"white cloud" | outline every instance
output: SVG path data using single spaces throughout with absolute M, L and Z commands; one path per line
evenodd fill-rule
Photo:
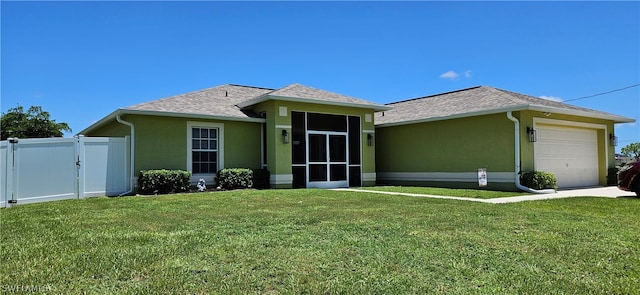
M 440 78 L 453 80 L 457 80 L 461 75 L 465 77 L 466 78 L 471 78 L 472 76 L 472 72 L 471 70 L 467 70 L 463 73 L 461 74 L 455 71 L 451 70 L 440 75 Z
M 440 78 L 447 79 L 455 80 L 456 79 L 459 77 L 459 74 L 454 71 L 452 71 L 450 70 L 440 75 Z
M 547 96 L 539 96 L 539 98 L 540 98 L 552 101 L 561 102 L 565 99 L 559 98 L 561 97 Z

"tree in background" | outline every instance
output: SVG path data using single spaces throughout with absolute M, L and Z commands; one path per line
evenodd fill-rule
M 32 106 L 25 112 L 23 106 L 20 106 L 10 109 L 0 117 L 0 135 L 1 141 L 11 137 L 26 138 L 38 138 L 59 137 L 63 137 L 63 131 L 71 132 L 71 129 L 67 123 L 58 123 L 50 118 L 50 113 L 43 110 L 41 106 Z
M 635 142 L 637 143 L 632 143 L 626 146 L 621 149 L 621 152 L 623 155 L 631 157 L 637 160 L 640 160 L 640 142 Z

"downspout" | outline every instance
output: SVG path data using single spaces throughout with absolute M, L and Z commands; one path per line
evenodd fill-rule
M 134 190 L 134 171 L 135 173 L 134 167 L 135 163 L 134 158 L 135 160 L 135 129 L 133 124 L 122 119 L 121 118 L 119 113 L 116 117 L 116 121 L 122 124 L 126 125 L 130 127 L 131 142 L 130 145 L 130 180 L 129 178 L 130 184 L 130 190 L 119 195 L 119 197 L 125 195 L 131 194 Z
M 512 115 L 512 111 L 507 111 L 507 118 L 514 122 L 515 158 L 515 184 L 517 188 L 523 191 L 531 193 L 540 194 L 545 194 L 556 193 L 556 191 L 552 189 L 537 190 L 527 187 L 523 186 L 520 182 L 519 172 L 521 171 L 520 156 L 520 124 L 519 120 Z

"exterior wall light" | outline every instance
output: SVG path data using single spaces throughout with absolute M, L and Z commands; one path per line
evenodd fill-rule
M 371 134 L 367 134 L 367 145 L 369 146 L 373 146 L 374 140 L 374 136 Z
M 527 133 L 529 142 L 535 142 L 537 141 L 537 137 L 536 130 L 530 127 L 527 127 Z
M 289 134 L 287 130 L 283 129 L 281 133 L 282 141 L 283 144 L 288 144 L 289 142 Z
M 609 139 L 611 147 L 612 146 L 617 146 L 618 142 L 618 140 L 617 136 L 613 135 L 614 134 L 609 134 Z

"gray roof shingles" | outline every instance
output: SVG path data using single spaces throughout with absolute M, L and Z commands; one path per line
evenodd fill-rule
M 246 106 L 269 99 L 288 98 L 316 101 L 320 103 L 366 106 L 376 110 L 383 110 L 386 106 L 393 109 L 376 113 L 375 121 L 376 125 L 405 123 L 426 120 L 483 113 L 500 112 L 506 109 L 514 109 L 532 107 L 545 107 L 563 111 L 574 111 L 597 117 L 618 118 L 623 121 L 628 118 L 621 117 L 604 112 L 580 107 L 486 86 L 482 86 L 392 103 L 385 106 L 364 100 L 343 95 L 298 84 L 292 84 L 277 90 L 273 89 L 229 84 L 214 87 L 131 106 L 123 109 L 135 111 L 163 112 L 177 114 L 184 114 L 243 119 L 257 117 L 253 113 L 242 109 L 239 105 Z
M 281 97 L 298 98 L 343 104 L 347 104 L 369 106 L 376 108 L 382 107 L 381 105 L 376 103 L 327 91 L 306 86 L 299 84 L 292 84 L 267 94 L 272 97 Z
M 178 113 L 187 114 L 237 118 L 246 118 L 251 116 L 241 110 L 236 104 L 259 96 L 273 91 L 273 89 L 262 88 L 229 84 L 219 86 L 148 102 L 135 105 L 125 108 L 127 110 Z
M 297 98 L 314 101 L 321 103 L 369 106 L 374 109 L 387 109 L 382 105 L 351 97 L 298 84 L 293 84 L 277 90 L 272 89 L 229 84 L 219 86 L 139 104 L 124 108 L 125 110 L 159 112 L 238 118 L 250 118 L 256 116 L 250 112 L 242 109 L 241 105 L 251 106 L 253 101 L 258 102 L 271 98 L 285 97 L 293 100 Z
M 548 108 L 563 112 L 574 112 L 583 113 L 587 116 L 614 118 L 618 118 L 622 121 L 628 119 L 608 113 L 576 106 L 504 90 L 486 86 L 478 86 L 476 87 L 403 101 L 387 104 L 394 108 L 389 111 L 376 113 L 375 121 L 376 125 L 400 123 L 442 119 L 458 116 L 470 115 L 480 113 L 502 112 L 506 109 L 520 110 L 535 108 Z

